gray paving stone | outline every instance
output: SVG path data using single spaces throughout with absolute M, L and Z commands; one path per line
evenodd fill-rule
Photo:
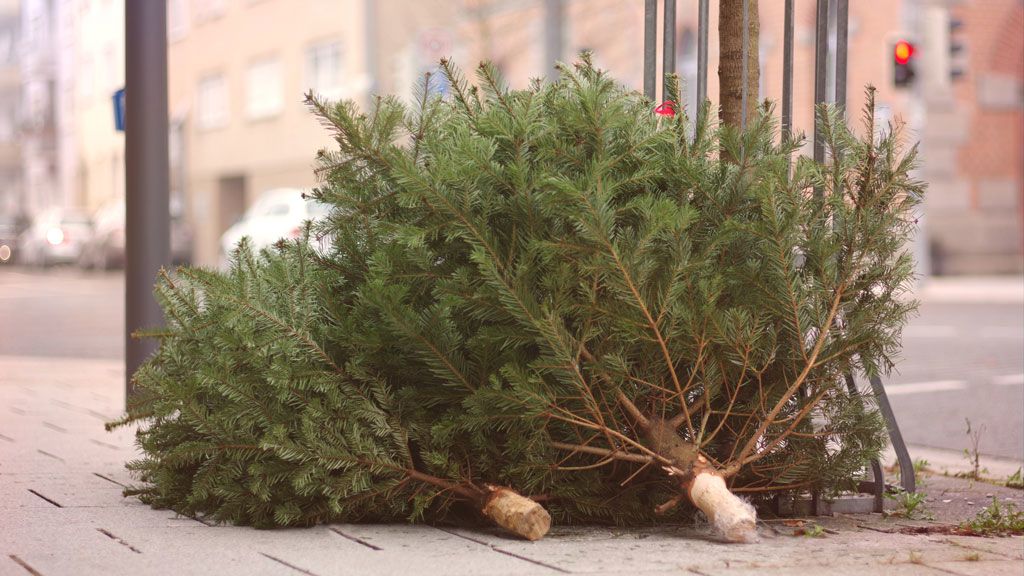
M 126 501 L 122 495 L 122 488 L 93 474 L 80 472 L 71 474 L 24 474 L 4 476 L 0 488 L 0 507 L 5 507 L 4 503 L 9 495 L 16 500 L 26 500 L 22 498 L 17 498 L 17 494 L 29 494 L 37 504 L 28 506 L 35 508 L 40 507 L 39 502 L 47 506 L 53 506 L 44 500 L 43 496 L 59 503 L 66 508 L 76 507 L 115 506 L 124 506 Z
M 850 575 L 1024 574 L 1024 540 L 887 534 L 857 528 L 857 520 L 824 519 L 839 532 L 822 539 L 795 537 L 765 529 L 761 544 L 736 547 L 711 541 L 692 528 L 674 526 L 624 530 L 594 527 L 555 527 L 546 539 L 532 543 L 506 536 L 495 530 L 453 529 L 403 525 L 333 525 L 309 529 L 262 531 L 244 527 L 211 526 L 121 497 L 122 484 L 133 483 L 123 463 L 136 455 L 133 430 L 123 428 L 110 435 L 102 430 L 103 418 L 120 414 L 123 381 L 120 363 L 0 357 L 0 576 L 30 573 L 10 557 L 14 555 L 43 576 L 133 574 L 216 574 L 220 576 L 277 574 L 350 575 L 513 575 L 570 573 L 600 575 L 808 575 L 825 574 Z M 60 509 L 30 492 L 30 488 L 63 505 Z
M 1021 576 L 1024 572 L 1024 564 L 1018 563 L 1013 563 L 989 561 L 962 561 L 960 562 L 951 562 L 929 563 L 928 566 L 947 573 L 952 573 L 964 576 Z

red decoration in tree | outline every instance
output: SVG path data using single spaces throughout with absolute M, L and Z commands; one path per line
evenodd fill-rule
M 655 114 L 659 116 L 666 117 L 672 117 L 676 114 L 675 107 L 675 102 L 670 100 L 666 100 L 661 104 L 654 109 Z

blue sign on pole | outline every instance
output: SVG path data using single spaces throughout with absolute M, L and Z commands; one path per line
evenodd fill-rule
M 121 132 L 125 132 L 125 89 L 123 88 L 116 91 L 113 95 L 113 104 L 115 127 L 116 131 Z

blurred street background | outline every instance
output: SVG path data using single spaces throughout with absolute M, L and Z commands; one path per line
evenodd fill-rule
M 937 279 L 920 291 L 922 302 L 919 314 L 904 331 L 904 353 L 895 373 L 884 381 L 901 429 L 915 459 L 930 459 L 936 465 L 935 458 L 913 448 L 924 447 L 941 450 L 940 456 L 965 466 L 969 463 L 962 451 L 974 449 L 966 430 L 967 419 L 975 430 L 982 429 L 978 449 L 982 456 L 1024 462 L 1024 287 L 1016 279 L 991 278 Z M 25 356 L 123 359 L 124 277 L 119 272 L 84 272 L 69 267 L 47 271 L 24 269 L 0 269 L 0 360 L 5 356 Z
M 307 91 L 368 106 L 375 94 L 393 94 L 410 100 L 416 82 L 448 55 L 470 75 L 479 60 L 492 60 L 514 88 L 554 74 L 550 63 L 592 49 L 596 63 L 629 87 L 642 89 L 644 2 L 633 0 L 168 0 L 171 251 L 175 262 L 217 267 L 240 236 L 251 235 L 260 246 L 299 232 L 302 221 L 320 215 L 324 207 L 302 200 L 299 192 L 316 185 L 312 162 L 318 149 L 331 146 L 330 137 L 302 104 Z M 911 141 L 920 141 L 924 161 L 917 175 L 930 184 L 915 245 L 924 299 L 921 312 L 905 332 L 904 360 L 886 384 L 908 443 L 956 452 L 970 447 L 965 425 L 985 426 L 978 449 L 985 455 L 1024 460 L 1024 296 L 1024 142 L 1024 1 L 892 0 L 885 2 L 851 2 L 849 25 L 849 115 L 859 118 L 866 84 L 878 87 L 876 121 L 904 122 Z M 124 355 L 125 140 L 118 114 L 125 77 L 124 0 L 0 0 L 0 355 L 121 359 Z M 796 0 L 794 127 L 807 134 L 812 128 L 815 2 Z M 783 1 L 760 1 L 761 98 L 778 101 L 782 90 Z M 697 0 L 677 0 L 676 59 L 687 112 L 696 108 Z M 711 2 L 709 100 L 718 102 L 717 2 Z M 952 296 L 935 287 L 963 287 Z M 444 96 L 449 87 L 439 82 L 434 89 Z

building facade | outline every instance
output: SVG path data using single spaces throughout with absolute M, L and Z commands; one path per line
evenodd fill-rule
M 60 6 L 55 0 L 24 0 L 21 4 L 21 41 L 19 47 L 21 98 L 19 129 L 22 151 L 22 206 L 27 214 L 34 215 L 50 206 L 64 204 L 64 191 L 59 189 L 57 155 L 57 55 L 58 51 L 57 32 L 57 11 Z
M 64 185 L 72 189 L 79 204 L 91 212 L 110 202 L 123 199 L 125 195 L 124 134 L 116 130 L 113 103 L 114 93 L 124 86 L 125 37 L 124 32 L 124 0 L 74 0 L 73 23 L 68 41 L 71 46 L 70 57 L 76 78 L 70 93 L 69 113 L 71 117 L 70 149 L 66 152 L 75 159 L 73 168 L 67 176 Z
M 19 133 L 19 123 L 21 103 L 21 78 L 18 60 L 18 48 L 20 40 L 20 3 L 16 0 L 5 0 L 0 3 L 0 214 L 15 216 L 23 213 L 22 180 L 22 163 Z
M 301 102 L 308 89 L 331 98 L 351 98 L 365 108 L 372 94 L 410 95 L 424 72 L 436 70 L 439 58 L 450 55 L 472 78 L 474 65 L 485 58 L 494 62 L 513 88 L 525 87 L 531 78 L 550 76 L 550 38 L 558 38 L 560 59 L 571 60 L 579 50 L 593 49 L 595 62 L 625 84 L 638 90 L 642 87 L 643 3 L 608 0 L 424 0 L 417 2 L 389 0 L 168 0 L 171 126 L 172 189 L 183 191 L 196 235 L 196 263 L 216 263 L 219 236 L 262 191 L 283 186 L 307 188 L 314 185 L 313 159 L 318 148 L 331 145 L 329 136 Z M 882 125 L 897 118 L 906 123 L 908 140 L 921 140 L 925 160 L 919 176 L 932 183 L 915 250 L 924 267 L 944 273 L 1019 272 L 1022 268 L 1021 131 L 1021 1 L 1012 0 L 981 3 L 944 0 L 895 0 L 883 3 L 850 2 L 848 108 L 851 117 L 859 118 L 867 84 L 877 87 L 876 120 Z M 795 23 L 794 72 L 794 132 L 811 135 L 813 128 L 815 2 L 798 2 Z M 761 99 L 780 100 L 782 88 L 783 2 L 760 2 Z M 677 0 L 677 64 L 689 113 L 695 108 L 697 0 Z M 893 85 L 893 44 L 902 38 L 914 41 L 924 55 L 917 61 L 919 78 L 910 88 Z M 968 41 L 964 74 L 956 82 L 946 81 L 952 61 L 934 56 L 949 49 L 948 22 L 959 18 Z M 718 101 L 717 3 L 711 2 L 708 98 Z M 563 28 L 552 37 L 551 5 L 560 6 Z
M 920 1 L 919 39 L 926 50 L 931 48 L 935 60 L 922 62 L 924 76 L 913 89 L 925 108 L 925 119 L 920 133 L 924 163 L 923 178 L 929 183 L 925 226 L 934 272 L 944 274 L 979 274 L 1020 273 L 1024 268 L 1024 87 L 1024 2 L 1017 0 L 991 0 L 984 2 L 963 2 L 947 0 Z

